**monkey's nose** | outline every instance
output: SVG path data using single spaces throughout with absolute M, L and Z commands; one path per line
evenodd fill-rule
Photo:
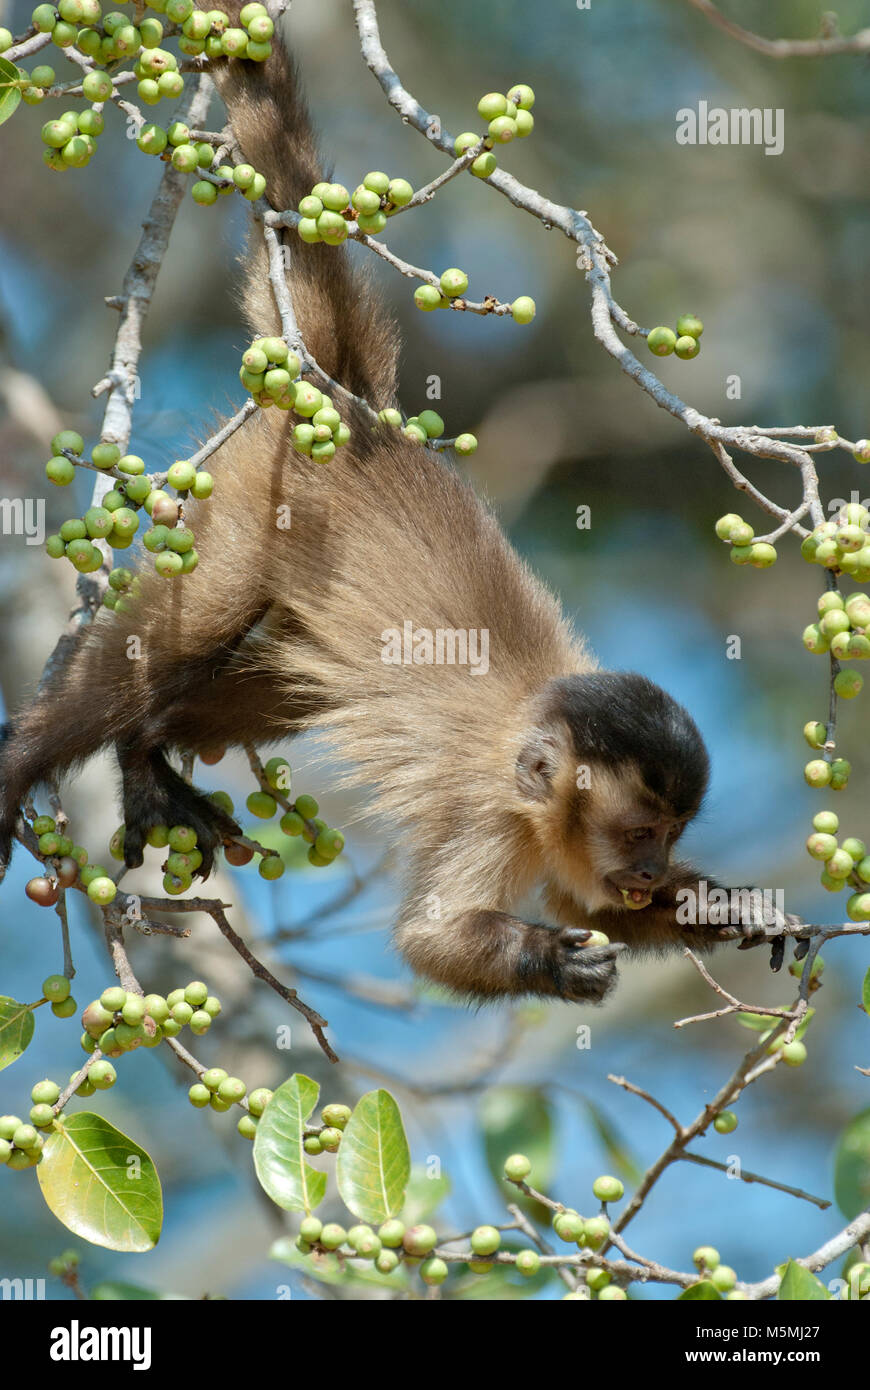
M 636 866 L 613 876 L 613 880 L 618 888 L 630 890 L 650 890 L 661 882 L 661 873 L 656 869 L 650 866 Z

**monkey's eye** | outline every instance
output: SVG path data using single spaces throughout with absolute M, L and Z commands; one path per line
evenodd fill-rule
M 654 832 L 650 826 L 643 826 L 641 827 L 636 827 L 626 832 L 626 839 L 630 842 L 637 842 L 652 838 Z

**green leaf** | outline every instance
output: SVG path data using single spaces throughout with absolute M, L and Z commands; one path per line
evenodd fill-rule
M 0 125 L 12 116 L 21 101 L 21 89 L 11 84 L 24 80 L 24 74 L 5 58 L 0 57 Z
M 520 1301 L 538 1297 L 548 1287 L 558 1288 L 564 1297 L 565 1289 L 554 1266 L 543 1265 L 536 1275 L 529 1277 L 522 1275 L 513 1264 L 496 1264 L 486 1274 L 472 1273 L 463 1265 L 450 1265 L 453 1272 L 451 1277 L 450 1296 L 452 1300 L 471 1301 Z M 528 1244 L 516 1239 L 504 1238 L 499 1250 L 516 1254 L 523 1249 L 528 1249 Z
M 148 1300 L 175 1301 L 184 1299 L 181 1295 L 166 1294 L 121 1281 L 104 1281 L 95 1285 L 88 1290 L 88 1296 L 91 1300 L 102 1301 L 143 1301 Z
M 33 1036 L 34 1030 L 33 1012 L 31 1008 L 7 996 L 0 996 L 0 1070 L 4 1069 L 18 1058 L 28 1046 Z
M 772 1016 L 749 1013 L 740 1013 L 735 1016 L 743 1026 L 762 1033 L 766 1036 L 771 1036 L 780 1025 L 781 1020 Z M 795 1033 L 795 1040 L 802 1039 L 814 1016 L 816 1009 L 809 1007 Z M 778 1043 L 782 1038 L 782 1033 L 779 1034 Z M 758 1042 L 765 1041 L 761 1037 Z
M 317 1102 L 319 1094 L 319 1084 L 301 1074 L 294 1074 L 277 1089 L 268 1103 L 258 1123 L 254 1144 L 254 1166 L 260 1184 L 275 1203 L 286 1210 L 311 1212 L 322 1200 L 326 1192 L 327 1176 L 306 1163 L 303 1141 L 305 1125 Z
M 869 968 L 863 980 L 862 995 L 862 1004 L 865 1011 L 870 1015 L 870 970 Z
M 678 1297 L 677 1301 L 722 1301 L 720 1292 L 710 1280 L 703 1280 L 686 1288 Z
M 483 1130 L 487 1163 L 500 1189 L 504 1191 L 504 1161 L 513 1153 L 520 1152 L 528 1155 L 532 1166 L 530 1181 L 539 1190 L 545 1189 L 553 1171 L 553 1124 L 551 1107 L 546 1097 L 536 1088 L 516 1085 L 493 1087 L 485 1093 L 479 1110 Z
M 389 1092 L 381 1089 L 367 1093 L 359 1100 L 344 1131 L 338 1152 L 336 1166 L 339 1191 L 347 1207 L 362 1221 L 381 1222 L 397 1215 L 402 1209 L 410 1173 L 410 1155 L 398 1105 Z
M 161 1186 L 155 1166 L 147 1152 L 102 1117 L 86 1111 L 63 1117 L 48 1139 L 36 1171 L 44 1199 L 52 1213 L 70 1230 L 95 1245 L 118 1251 L 141 1252 L 152 1249 L 159 1239 L 163 1215 Z
M 451 1191 L 451 1182 L 447 1175 L 432 1176 L 423 1165 L 413 1165 L 408 1184 L 402 1214 L 403 1221 L 408 1226 L 428 1221 Z
M 757 1031 L 770 1031 L 772 1024 L 771 1016 L 763 1015 L 747 1012 L 739 1012 L 736 1016 L 739 1023 L 745 1027 Z
M 781 1279 L 777 1297 L 778 1301 L 826 1301 L 830 1299 L 830 1293 L 816 1276 L 790 1258 L 784 1265 L 778 1267 Z
M 870 1110 L 865 1110 L 855 1117 L 846 1127 L 841 1135 L 835 1159 L 834 1187 L 837 1204 L 849 1221 L 870 1205 Z
M 594 1102 L 584 1096 L 583 1101 L 590 1119 L 597 1132 L 608 1158 L 611 1167 L 622 1173 L 632 1183 L 638 1182 L 642 1175 L 642 1170 L 620 1133 L 604 1110 L 599 1108 Z
M 351 1260 L 340 1258 L 332 1253 L 304 1254 L 296 1247 L 296 1237 L 279 1237 L 272 1245 L 269 1252 L 270 1257 L 301 1273 L 306 1278 L 312 1278 L 323 1284 L 333 1286 L 362 1286 L 384 1290 L 405 1290 L 409 1282 L 409 1268 L 403 1263 L 389 1275 L 380 1274 L 371 1263 L 356 1263 Z

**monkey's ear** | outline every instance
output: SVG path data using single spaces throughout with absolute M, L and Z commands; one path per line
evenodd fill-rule
M 528 733 L 515 765 L 516 788 L 524 799 L 541 802 L 553 795 L 554 788 L 553 784 L 559 761 L 560 747 L 558 738 L 551 732 L 540 729 L 531 729 Z

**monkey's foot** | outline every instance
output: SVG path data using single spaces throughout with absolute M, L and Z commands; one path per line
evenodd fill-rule
M 158 750 L 143 754 L 129 748 L 119 751 L 123 774 L 125 835 L 124 840 L 125 863 L 132 868 L 141 865 L 149 831 L 158 826 L 189 826 L 196 833 L 196 846 L 203 860 L 194 875 L 204 879 L 212 872 L 215 853 L 225 839 L 243 834 L 241 829 L 231 817 L 205 795 L 189 784 L 171 768 Z

